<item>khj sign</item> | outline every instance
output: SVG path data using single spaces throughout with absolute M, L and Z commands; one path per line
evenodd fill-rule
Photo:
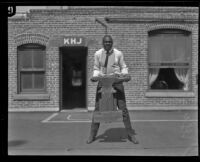
M 62 36 L 58 37 L 55 37 L 51 39 L 50 38 L 49 45 L 50 46 L 56 47 L 71 46 L 85 46 L 86 43 L 84 42 L 86 42 L 84 37 L 78 36 Z

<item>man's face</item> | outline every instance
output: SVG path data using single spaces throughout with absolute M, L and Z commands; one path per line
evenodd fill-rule
M 113 41 L 111 37 L 107 36 L 103 38 L 103 46 L 106 51 L 110 51 L 112 47 L 113 43 Z

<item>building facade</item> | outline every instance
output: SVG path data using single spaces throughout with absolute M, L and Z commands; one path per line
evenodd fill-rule
M 197 7 L 121 7 L 117 6 L 103 7 L 94 6 L 86 7 L 80 7 L 76 6 L 65 9 L 36 9 L 32 10 L 24 16 L 20 17 L 12 17 L 8 19 L 8 105 L 9 111 L 48 111 L 73 110 L 77 108 L 83 110 L 94 110 L 96 88 L 97 84 L 90 81 L 93 72 L 94 54 L 96 50 L 102 48 L 102 38 L 105 33 L 112 35 L 114 42 L 114 47 L 123 52 L 125 61 L 128 67 L 132 80 L 124 84 L 128 109 L 131 110 L 155 109 L 159 110 L 190 109 L 197 109 L 198 95 L 198 15 L 199 11 Z

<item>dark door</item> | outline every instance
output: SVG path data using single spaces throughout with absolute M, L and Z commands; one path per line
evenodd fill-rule
M 61 90 L 61 108 L 63 109 L 86 108 L 86 66 L 87 48 L 85 47 L 62 47 L 61 49 L 60 47 L 61 53 L 61 68 L 62 72 L 61 77 L 61 85 L 62 83 Z

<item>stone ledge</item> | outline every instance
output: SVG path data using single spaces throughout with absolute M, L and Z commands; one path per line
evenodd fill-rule
M 193 92 L 146 92 L 145 95 L 145 97 L 193 97 L 194 98 L 195 97 L 195 93 Z
M 154 17 L 155 18 L 149 17 L 144 17 L 140 18 L 134 17 L 105 17 L 105 21 L 108 23 L 145 23 L 143 22 L 150 23 L 154 23 L 158 22 L 167 23 L 173 23 L 171 24 L 176 23 L 198 23 L 198 18 L 170 18 L 165 17 L 161 18 L 157 17 L 158 18 Z
M 59 108 L 58 107 L 52 108 L 47 107 L 46 109 L 45 107 L 39 108 L 31 108 L 28 107 L 24 108 L 10 108 L 9 107 L 8 112 L 58 112 L 59 110 Z
M 181 110 L 179 111 L 184 110 L 198 110 L 198 106 L 182 106 L 178 105 L 176 106 L 136 106 L 132 107 L 128 106 L 127 107 L 129 111 L 129 112 L 134 111 L 177 111 Z M 94 111 L 94 107 L 88 107 L 88 112 L 92 112 Z
M 50 100 L 50 95 L 48 94 L 18 94 L 14 96 L 14 100 Z
M 198 110 L 198 106 L 141 106 L 129 107 L 128 105 L 127 109 L 128 107 L 129 112 L 134 111 L 179 111 L 184 110 L 189 111 L 187 110 L 196 111 Z M 37 108 L 39 107 L 31 108 L 28 107 L 24 108 L 9 108 L 8 111 L 9 112 L 63 112 L 62 110 L 60 111 L 60 108 L 58 107 L 51 108 L 47 107 Z M 84 111 L 86 112 L 92 112 L 94 111 L 94 107 L 87 107 L 89 108 Z M 81 112 L 79 111 L 75 111 L 72 110 L 68 111 L 65 112 Z
M 96 6 L 90 7 L 86 6 L 80 7 L 79 5 L 78 7 L 74 7 L 66 9 L 31 9 L 29 15 L 34 14 L 42 14 L 40 13 L 46 14 L 53 13 L 51 12 L 58 13 L 67 13 L 68 15 L 81 14 L 89 14 L 93 13 L 100 14 L 107 14 L 114 13 L 112 14 L 123 13 L 164 13 L 177 13 L 181 12 L 185 13 L 198 13 L 198 7 L 157 7 L 146 7 L 140 6 L 142 7 L 136 6 Z

